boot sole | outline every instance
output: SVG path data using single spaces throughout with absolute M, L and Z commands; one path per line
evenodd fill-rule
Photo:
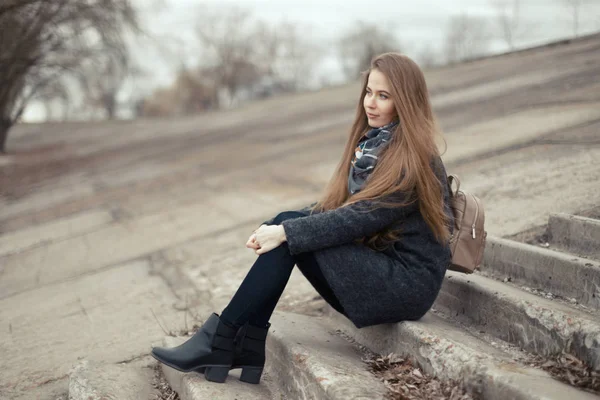
M 233 367 L 228 367 L 228 371 L 235 369 L 241 368 L 242 370 L 239 380 L 243 382 L 254 384 L 259 384 L 264 368 L 259 366 L 237 366 Z M 200 373 L 204 373 L 210 367 L 200 367 L 194 370 L 195 371 Z
M 205 379 L 212 382 L 220 383 L 224 383 L 228 376 L 229 370 L 230 370 L 229 366 L 206 366 L 204 373 Z
M 183 369 L 180 367 L 161 359 L 151 352 L 151 356 L 155 359 L 161 363 L 166 365 L 178 371 L 187 373 L 192 372 L 204 373 L 206 378 L 207 369 L 215 369 L 218 371 L 214 371 L 209 374 L 211 378 L 213 377 L 216 379 L 221 379 L 223 373 L 219 371 L 225 368 L 228 372 L 232 366 L 226 365 L 204 364 L 188 369 Z M 212 380 L 207 377 L 208 380 Z M 226 375 L 224 380 L 226 379 Z
M 264 367 L 242 367 L 242 372 L 240 377 L 240 381 L 252 384 L 259 384 L 263 371 Z

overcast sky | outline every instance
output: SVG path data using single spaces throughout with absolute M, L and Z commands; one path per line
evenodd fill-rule
M 252 11 L 255 17 L 268 22 L 276 23 L 284 20 L 302 24 L 309 39 L 322 43 L 332 41 L 359 20 L 393 26 L 406 54 L 414 54 L 427 45 L 441 52 L 444 34 L 448 19 L 452 16 L 464 12 L 470 15 L 490 17 L 493 24 L 496 11 L 492 5 L 494 0 L 291 0 L 135 0 L 148 10 L 144 15 L 144 19 L 148 24 L 150 31 L 163 38 L 175 38 L 181 42 L 189 62 L 194 62 L 193 46 L 195 42 L 194 26 L 202 21 L 197 6 L 201 4 L 225 8 L 234 5 L 245 7 Z M 530 32 L 519 44 L 524 47 L 570 36 L 572 31 L 571 17 L 562 0 L 520 0 L 522 24 L 529 27 Z M 585 5 L 581 17 L 581 34 L 600 30 L 600 0 L 586 0 L 589 4 Z M 143 61 L 152 61 L 156 82 L 167 83 L 172 79 L 173 71 L 166 56 L 158 54 L 154 56 L 140 53 Z M 334 72 L 338 66 L 334 47 L 323 68 L 324 73 Z M 505 44 L 498 38 L 492 42 L 492 50 L 505 51 Z M 159 12 L 148 5 L 155 1 L 163 4 Z
M 443 45 L 444 31 L 451 16 L 463 13 L 490 18 L 490 27 L 495 28 L 493 0 L 204 0 L 133 0 L 142 10 L 142 20 L 150 34 L 166 44 L 168 50 L 159 50 L 144 43 L 136 43 L 133 48 L 134 58 L 148 74 L 127 89 L 131 91 L 148 93 L 158 86 L 167 85 L 172 82 L 178 64 L 177 55 L 183 56 L 190 67 L 196 65 L 199 53 L 193 27 L 202 22 L 198 7 L 204 5 L 214 8 L 227 8 L 233 5 L 244 7 L 252 11 L 255 18 L 275 24 L 284 21 L 293 22 L 302 26 L 307 39 L 318 43 L 327 50 L 319 62 L 320 67 L 316 74 L 317 81 L 321 75 L 333 83 L 343 78 L 334 42 L 343 32 L 359 20 L 394 27 L 394 31 L 402 46 L 402 51 L 414 58 L 426 45 L 441 53 Z M 521 22 L 529 28 L 529 34 L 516 44 L 522 46 L 529 46 L 572 36 L 572 18 L 563 0 L 521 0 Z M 600 30 L 600 0 L 583 0 L 588 2 L 581 10 L 580 35 Z M 497 37 L 491 44 L 491 49 L 496 52 L 505 51 L 507 46 Z M 31 120 L 40 114 L 40 107 L 33 107 L 25 116 Z

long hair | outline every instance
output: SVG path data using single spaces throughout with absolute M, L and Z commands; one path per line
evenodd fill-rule
M 362 91 L 359 100 L 354 121 L 340 161 L 321 197 L 311 209 L 323 211 L 334 209 L 368 199 L 378 206 L 391 207 L 403 207 L 416 200 L 421 214 L 437 240 L 441 243 L 446 242 L 450 236 L 447 217 L 444 212 L 442 187 L 432 168 L 432 159 L 440 155 L 436 142 L 436 137 L 441 135 L 429 99 L 428 91 L 423 73 L 416 63 L 407 56 L 397 53 L 384 53 L 373 59 L 369 70 L 363 73 Z M 378 156 L 378 162 L 360 191 L 352 195 L 348 193 L 348 178 L 352 157 L 360 139 L 370 129 L 363 105 L 369 74 L 375 68 L 388 78 L 391 95 L 400 122 L 393 133 L 392 138 Z M 369 237 L 356 240 L 379 251 L 400 237 L 401 231 L 386 230 Z M 381 197 L 401 190 L 406 199 L 403 203 L 382 201 Z

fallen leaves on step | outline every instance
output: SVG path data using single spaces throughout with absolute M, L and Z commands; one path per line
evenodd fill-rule
M 457 382 L 442 382 L 433 377 L 426 374 L 412 363 L 409 359 L 400 357 L 392 353 L 386 356 L 382 356 L 376 355 L 370 358 L 364 359 L 372 372 L 382 380 L 389 391 L 388 398 L 394 400 L 474 400 L 475 398 L 470 394 L 466 392 L 462 384 Z
M 595 371 L 584 362 L 573 355 L 568 353 L 563 352 L 559 354 L 549 357 L 538 356 L 530 365 L 538 367 L 546 371 L 555 378 L 571 385 L 600 394 L 600 371 Z

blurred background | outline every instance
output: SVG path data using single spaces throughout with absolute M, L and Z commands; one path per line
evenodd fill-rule
M 207 110 L 235 107 L 245 102 L 286 92 L 314 90 L 355 80 L 374 54 L 392 50 L 406 53 L 426 68 L 524 48 L 566 38 L 573 38 L 600 30 L 600 4 L 593 0 L 433 0 L 414 2 L 382 0 L 375 3 L 350 0 L 234 0 L 204 1 L 182 0 L 113 0 L 96 4 L 92 2 L 71 2 L 57 11 L 61 2 L 32 2 L 8 0 L 0 8 L 4 21 L 16 14 L 28 28 L 33 23 L 40 36 L 51 35 L 51 44 L 35 50 L 36 58 L 26 78 L 18 100 L 6 94 L 0 98 L 0 113 L 5 125 L 18 117 L 24 121 L 54 121 L 173 116 L 197 113 Z M 29 48 L 18 46 L 11 50 L 4 48 L 0 70 L 3 88 L 18 82 L 10 78 L 19 72 L 9 64 L 34 51 L 32 42 Z M 3 22 L 2 41 L 12 38 L 10 28 L 19 31 L 19 26 Z M 76 13 L 84 4 L 91 8 L 86 16 Z M 18 4 L 32 3 L 19 11 Z

